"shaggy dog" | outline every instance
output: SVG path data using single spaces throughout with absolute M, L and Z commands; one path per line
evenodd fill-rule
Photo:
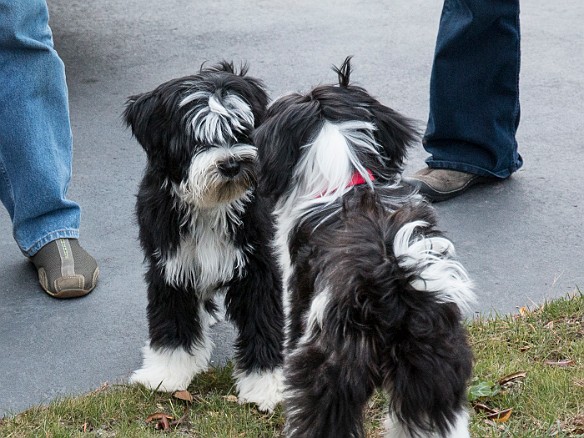
M 134 135 L 147 153 L 147 165 L 139 190 L 136 207 L 140 240 L 147 266 L 149 342 L 143 350 L 143 367 L 132 374 L 130 381 L 164 391 L 184 390 L 195 375 L 207 368 L 212 347 L 208 329 L 216 311 L 215 297 L 224 293 L 227 315 L 238 331 L 235 347 L 235 375 L 240 401 L 256 402 L 261 410 L 272 410 L 280 400 L 282 388 L 282 340 L 281 277 L 268 244 L 274 236 L 270 202 L 255 193 L 257 177 L 257 150 L 249 136 L 264 116 L 268 98 L 261 82 L 246 75 L 247 67 L 237 71 L 231 63 L 224 62 L 214 67 L 202 68 L 198 74 L 169 81 L 152 91 L 129 98 L 124 116 Z
M 411 189 L 399 184 L 407 147 L 418 137 L 412 122 L 370 96 L 364 89 L 350 84 L 350 57 L 337 71 L 339 85 L 319 86 L 307 94 L 290 94 L 274 101 L 254 136 L 261 163 L 260 189 L 275 200 L 276 246 L 284 273 L 285 355 L 285 434 L 290 437 L 364 437 L 363 411 L 375 388 L 383 388 L 389 396 L 388 434 L 393 437 L 468 437 L 468 415 L 465 409 L 466 387 L 472 369 L 472 357 L 461 315 L 474 296 L 466 271 L 454 258 L 453 244 L 438 230 L 433 209 Z

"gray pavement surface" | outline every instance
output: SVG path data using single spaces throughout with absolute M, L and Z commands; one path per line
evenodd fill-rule
M 329 66 L 341 63 L 347 54 L 354 55 L 354 79 L 389 106 L 424 123 L 428 113 L 428 84 L 434 45 L 442 1 L 400 0 L 389 2 L 307 0 L 123 1 L 49 0 L 55 43 L 66 65 L 75 145 L 74 174 L 69 195 L 83 206 L 81 243 L 97 258 L 101 268 L 100 284 L 88 298 L 60 302 L 41 292 L 33 267 L 25 260 L 12 239 L 8 213 L 0 211 L 0 418 L 61 396 L 87 392 L 106 382 L 123 382 L 141 362 L 140 350 L 147 338 L 145 283 L 133 212 L 134 202 L 145 159 L 143 152 L 122 123 L 120 116 L 127 96 L 152 89 L 163 81 L 195 72 L 203 62 L 229 60 L 250 62 L 250 74 L 263 78 L 273 97 L 336 80 Z M 522 2 L 523 51 L 521 80 L 522 120 L 518 135 L 525 166 L 506 182 L 478 189 L 449 202 L 437 204 L 441 225 L 455 242 L 460 257 L 475 280 L 479 301 L 474 311 L 482 313 L 509 313 L 524 305 L 534 305 L 584 287 L 583 175 L 584 151 L 582 136 L 584 87 L 584 3 L 580 0 Z M 232 328 L 224 321 L 215 327 L 214 364 L 223 364 L 231 355 Z M 420 144 L 411 154 L 405 174 L 411 174 L 422 166 L 426 155 Z

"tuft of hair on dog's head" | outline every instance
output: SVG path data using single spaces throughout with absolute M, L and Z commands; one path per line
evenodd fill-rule
M 237 69 L 232 62 L 222 61 L 212 66 L 202 66 L 196 74 L 171 80 L 160 85 L 151 91 L 128 98 L 123 116 L 126 123 L 147 154 L 149 173 L 174 185 L 175 191 L 186 201 L 204 206 L 224 202 L 241 195 L 242 190 L 255 186 L 257 177 L 257 151 L 251 139 L 252 131 L 263 121 L 269 97 L 261 80 L 247 76 L 248 67 L 244 63 Z M 195 184 L 203 184 L 198 189 Z
M 231 73 L 240 76 L 244 76 L 248 73 L 249 67 L 246 62 L 242 62 L 238 69 L 235 65 L 233 61 L 223 60 L 212 66 L 205 67 L 206 62 L 203 63 L 200 68 L 200 72 L 207 71 L 221 71 Z
M 337 72 L 338 78 L 339 86 L 344 87 L 348 87 L 350 82 L 351 66 L 350 62 L 353 56 L 348 56 L 343 62 L 340 67 L 332 66 L 333 71 Z
M 350 55 L 339 67 L 332 66 L 338 77 L 338 84 L 317 86 L 306 94 L 294 93 L 278 98 L 268 109 L 265 120 L 253 135 L 258 148 L 261 166 L 260 188 L 263 193 L 277 200 L 285 192 L 295 188 L 304 187 L 307 196 L 323 193 L 329 193 L 345 186 L 355 172 L 360 173 L 365 180 L 371 183 L 370 172 L 376 180 L 383 182 L 394 182 L 399 179 L 409 146 L 419 139 L 417 123 L 378 101 L 363 88 L 350 82 L 352 70 Z

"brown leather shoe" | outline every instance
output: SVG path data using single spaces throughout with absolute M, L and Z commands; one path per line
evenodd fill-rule
M 68 298 L 84 296 L 91 292 L 96 284 L 99 271 L 96 260 L 84 250 L 76 239 L 57 239 L 46 244 L 30 259 L 37 269 L 40 285 L 50 295 L 57 298 Z
M 457 196 L 461 194 L 469 188 L 477 184 L 493 182 L 497 179 L 489 177 L 448 169 L 444 169 L 424 168 L 410 177 L 404 177 L 403 182 L 417 188 L 419 192 L 431 201 L 437 202 L 446 200 Z

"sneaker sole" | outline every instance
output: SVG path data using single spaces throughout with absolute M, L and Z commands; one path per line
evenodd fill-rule
M 81 297 L 87 295 L 95 288 L 99 274 L 99 268 L 97 268 L 92 278 L 92 284 L 93 286 L 89 289 L 69 289 L 57 292 L 53 292 L 47 288 L 44 283 L 40 280 L 40 284 L 43 290 L 49 295 L 54 298 L 64 299 L 69 298 L 74 298 Z M 39 277 L 41 275 L 39 272 Z
M 457 189 L 447 192 L 443 192 L 436 189 L 421 180 L 412 178 L 404 178 L 404 182 L 405 182 L 417 188 L 418 192 L 433 202 L 441 202 L 461 195 L 473 186 L 481 184 L 486 184 L 497 181 L 496 179 L 482 176 L 476 176 L 468 181 L 465 185 Z

